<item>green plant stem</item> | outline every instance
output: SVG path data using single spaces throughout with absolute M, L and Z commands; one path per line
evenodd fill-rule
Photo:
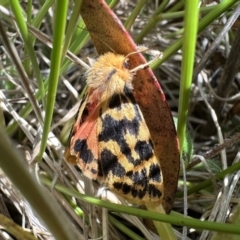
M 79 16 L 79 12 L 82 4 L 82 0 L 81 1 L 79 0 L 80 1 L 75 1 L 75 4 L 73 8 L 73 11 L 70 18 L 67 28 L 65 40 L 63 48 L 62 54 L 64 57 L 66 53 L 70 44 L 70 42 L 74 33 L 75 26 L 76 28 L 77 26 L 77 21 Z
M 175 234 L 171 225 L 171 224 L 159 221 L 153 221 L 158 233 L 161 238 L 162 239 L 173 240 L 177 240 L 177 238 Z M 165 214 L 165 212 L 161 204 L 154 204 L 150 202 L 146 204 L 148 211 L 153 212 L 164 214 Z
M 199 0 L 192 0 L 190 1 L 186 1 L 185 7 L 184 29 L 183 42 L 183 46 L 182 50 L 183 54 L 182 67 L 181 74 L 180 95 L 178 109 L 178 118 L 177 133 L 179 141 L 180 147 L 180 156 L 182 156 L 183 147 L 185 138 L 186 126 L 188 111 L 190 92 L 192 80 L 194 61 L 196 42 L 197 37 L 198 19 L 199 13 L 198 6 Z
M 227 175 L 232 174 L 240 170 L 240 162 L 238 162 L 233 165 L 229 167 L 221 172 L 215 175 L 215 179 L 218 181 L 219 180 L 223 180 Z M 212 180 L 210 179 L 205 181 L 204 181 L 201 183 L 193 187 L 192 187 L 187 191 L 188 195 L 195 193 L 203 189 L 212 185 Z M 177 193 L 176 196 L 178 197 L 182 197 L 183 195 L 183 193 Z
M 117 228 L 119 229 L 127 235 L 130 239 L 137 240 L 145 240 L 142 238 L 137 234 L 123 224 L 115 218 L 110 215 L 108 217 L 110 222 Z
M 32 18 L 32 26 L 33 26 L 38 29 L 40 26 L 42 22 L 42 21 L 46 15 L 48 10 L 49 10 L 49 8 L 53 5 L 54 1 L 55 0 L 46 0 L 39 10 L 34 18 L 33 20 Z
M 146 2 L 146 0 L 139 0 L 134 9 L 131 13 L 127 20 L 126 21 L 124 25 L 126 29 L 126 30 L 130 30 L 130 29 L 139 13 Z
M 179 217 L 143 210 L 117 204 L 112 203 L 96 198 L 85 195 L 71 189 L 71 190 L 56 183 L 55 189 L 61 192 L 80 199 L 88 203 L 92 204 L 111 210 L 111 211 L 124 213 L 152 220 L 164 222 L 180 226 L 187 226 L 196 229 L 203 229 L 212 231 L 216 231 L 229 233 L 236 234 L 240 234 L 240 230 L 239 226 L 221 223 L 216 223 L 214 222 L 197 220 L 192 218 Z M 41 182 L 49 187 L 52 186 L 52 182 L 45 178 L 41 177 Z
M 28 61 L 32 60 L 31 61 L 34 71 L 38 84 L 38 86 L 40 90 L 43 106 L 45 106 L 44 95 L 45 97 L 45 92 L 41 75 L 40 71 L 36 57 L 33 47 L 31 39 L 31 36 L 28 31 L 27 26 L 22 14 L 22 10 L 20 4 L 21 3 L 17 0 L 10 0 L 10 4 L 15 17 L 16 18 L 16 22 L 18 26 L 21 33 L 21 35 L 24 41 L 24 45 L 26 49 L 30 59 L 25 60 Z M 26 71 L 29 75 L 30 72 L 29 67 L 27 67 Z M 30 66 L 30 62 L 28 63 L 26 63 L 25 66 Z
M 39 151 L 38 161 L 41 161 L 44 152 L 47 144 L 48 135 L 50 130 L 55 102 L 56 95 L 59 78 L 60 72 L 60 68 L 63 57 L 62 54 L 62 49 L 66 24 L 68 4 L 68 0 L 61 2 L 56 2 L 55 29 L 53 36 L 53 47 L 51 57 L 51 62 L 49 80 L 49 85 L 47 97 L 47 105 L 45 117 L 44 121 L 44 125 L 42 139 L 40 147 L 40 153 Z
M 147 24 L 145 25 L 140 33 L 135 40 L 138 44 L 139 43 L 143 40 L 144 36 L 146 36 L 151 29 L 159 22 L 158 16 L 164 9 L 169 2 L 169 0 L 164 0 L 155 11 L 152 16 L 149 20 Z
M 15 237 L 14 238 L 15 239 L 20 240 L 36 240 L 32 233 L 26 231 L 17 224 L 11 219 L 1 214 L 0 215 L 1 228 L 8 233 Z M 11 238 L 3 238 L 6 239 L 14 239 L 13 238 Z
M 171 12 L 175 12 L 184 7 L 184 5 L 185 1 L 183 0 L 179 0 L 176 2 L 175 3 L 168 11 L 170 13 Z

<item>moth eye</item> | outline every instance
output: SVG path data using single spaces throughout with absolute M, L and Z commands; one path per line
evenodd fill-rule
M 124 61 L 123 66 L 124 68 L 129 69 L 130 65 L 128 62 L 129 61 Z

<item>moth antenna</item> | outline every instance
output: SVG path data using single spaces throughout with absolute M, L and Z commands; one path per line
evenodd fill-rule
M 158 59 L 161 59 L 163 55 L 162 52 L 155 50 L 150 50 L 147 48 L 145 49 L 141 50 L 143 51 L 138 51 L 128 54 L 127 57 L 130 55 L 142 52 L 149 52 L 149 51 L 155 55 L 153 59 L 144 64 L 142 64 L 133 69 L 130 70 L 131 73 L 136 73 L 138 71 L 146 68 L 150 66 L 149 65 Z
M 125 60 L 126 59 L 130 56 L 134 54 L 145 52 L 147 52 L 149 49 L 146 47 L 141 46 L 138 50 L 130 53 L 125 56 Z

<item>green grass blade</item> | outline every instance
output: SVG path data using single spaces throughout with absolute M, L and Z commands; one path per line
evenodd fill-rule
M 129 239 L 138 240 L 144 240 L 144 238 L 142 238 L 137 234 L 133 231 L 131 230 L 119 221 L 110 215 L 108 217 L 110 222 L 117 228 L 123 232 L 129 237 L 131 238 Z
M 149 20 L 148 22 L 141 31 L 139 35 L 138 35 L 135 40 L 138 44 L 139 43 L 143 40 L 144 36 L 146 36 L 151 30 L 159 21 L 158 15 L 162 12 L 169 2 L 169 0 L 165 0 L 161 2 L 161 3 L 155 11 L 152 16 Z
M 194 61 L 196 44 L 197 34 L 199 10 L 198 8 L 199 0 L 193 0 L 189 1 L 186 1 L 185 7 L 184 30 L 183 41 L 183 45 L 182 52 L 183 50 L 182 65 L 181 78 L 180 91 L 180 95 L 178 109 L 178 120 L 177 133 L 180 145 L 180 157 L 182 154 L 185 137 L 187 119 L 189 102 L 191 83 L 192 85 L 192 80 Z
M 49 193 L 49 192 L 39 185 L 34 177 L 30 173 L 26 162 L 20 157 L 21 155 L 10 142 L 10 141 L 6 134 L 0 126 L 0 151 L 1 155 L 0 162 L 0 166 L 2 170 L 9 178 L 15 186 L 27 200 L 31 206 L 41 218 L 49 229 L 56 239 L 63 240 L 67 240 L 77 239 L 76 237 L 75 230 L 58 204 Z
M 38 12 L 32 21 L 32 25 L 36 28 L 40 28 L 39 27 L 43 20 L 46 16 L 47 12 L 52 5 L 53 5 L 54 1 L 55 0 L 46 0 L 43 5 Z
M 45 106 L 44 95 L 45 97 L 45 92 L 42 79 L 41 76 L 40 70 L 38 64 L 33 46 L 33 44 L 31 40 L 31 36 L 28 30 L 25 20 L 23 16 L 22 11 L 20 4 L 18 0 L 10 0 L 10 4 L 13 12 L 16 19 L 16 22 L 18 26 L 26 48 L 28 54 L 30 59 L 28 59 L 24 60 L 28 62 L 26 62 L 25 66 L 27 66 L 26 72 L 30 75 L 30 69 L 28 69 L 30 65 L 30 61 L 31 61 L 33 69 L 33 71 L 35 74 L 37 80 L 38 86 L 40 90 L 43 106 Z
M 55 102 L 56 95 L 58 84 L 60 73 L 61 61 L 63 57 L 62 55 L 62 51 L 64 36 L 66 25 L 67 14 L 68 6 L 68 1 L 61 2 L 57 2 L 56 5 L 55 26 L 55 30 L 53 36 L 53 47 L 51 57 L 51 63 L 49 80 L 49 84 L 47 98 L 47 105 L 44 124 L 42 139 L 41 143 L 39 156 L 38 160 L 41 161 L 43 154 L 45 150 L 52 120 L 53 113 Z
M 134 9 L 126 21 L 124 25 L 126 29 L 126 30 L 130 30 L 131 27 L 135 21 L 135 20 L 139 13 L 142 9 L 142 8 L 146 2 L 146 0 L 139 0 Z
M 156 212 L 147 211 L 132 207 L 111 203 L 109 201 L 101 200 L 97 198 L 91 197 L 87 195 L 79 193 L 78 191 L 69 189 L 60 185 L 56 184 L 55 187 L 58 191 L 80 199 L 88 203 L 96 205 L 110 210 L 114 212 L 119 212 L 128 214 L 140 217 L 157 221 L 164 222 L 180 226 L 186 226 L 191 227 L 198 230 L 202 229 L 206 229 L 206 230 L 223 232 L 235 234 L 240 234 L 240 230 L 239 226 L 221 223 L 217 223 L 208 221 L 203 221 L 191 218 L 182 217 L 178 215 L 177 217 L 172 214 L 168 215 L 164 214 L 160 214 Z M 41 178 L 42 183 L 48 185 L 46 186 L 51 186 L 51 181 L 42 177 Z
M 230 174 L 234 174 L 236 172 L 240 170 L 240 162 L 238 162 L 236 163 L 224 170 L 215 175 L 215 179 L 218 180 L 223 180 L 226 176 Z M 199 191 L 212 185 L 213 182 L 212 179 L 209 179 L 204 181 L 199 184 L 188 189 L 187 194 L 188 192 L 188 195 L 195 193 L 197 193 Z M 183 195 L 183 193 L 177 193 L 176 196 L 178 197 L 182 197 Z
M 63 55 L 64 57 L 66 53 L 70 44 L 72 37 L 74 33 L 74 30 L 77 25 L 77 21 L 79 17 L 79 13 L 82 3 L 82 1 L 75 1 L 75 6 L 74 4 L 72 15 L 71 13 L 71 18 L 70 18 L 66 33 L 66 36 L 63 48 Z

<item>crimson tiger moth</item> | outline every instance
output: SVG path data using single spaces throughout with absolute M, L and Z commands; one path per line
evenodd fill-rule
M 156 156 L 150 134 L 142 113 L 132 93 L 133 89 L 132 81 L 135 72 L 144 67 L 137 68 L 130 70 L 127 57 L 109 52 L 99 57 L 93 65 L 87 72 L 87 80 L 88 90 L 79 108 L 76 120 L 72 128 L 64 155 L 66 160 L 71 163 L 79 166 L 85 176 L 93 180 L 102 179 L 107 187 L 116 194 L 133 203 L 140 204 L 144 204 L 150 202 L 160 202 L 163 197 L 164 189 L 160 163 Z

